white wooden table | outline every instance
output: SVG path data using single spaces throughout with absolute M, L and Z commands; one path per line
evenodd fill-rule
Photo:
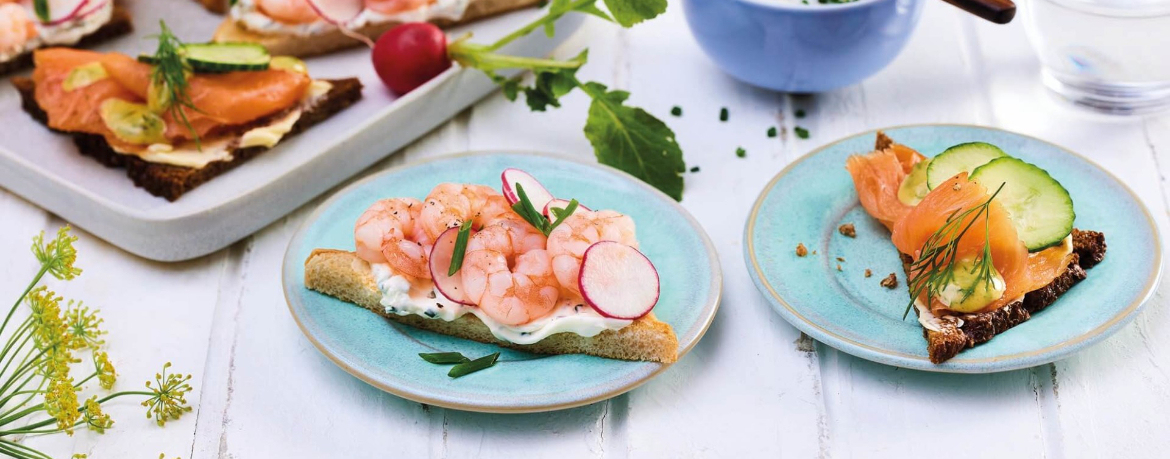
M 690 163 L 702 171 L 688 176 L 684 204 L 706 228 L 719 250 L 726 281 L 722 309 L 703 341 L 677 365 L 630 394 L 578 409 L 531 415 L 484 415 L 423 406 L 379 391 L 346 374 L 314 349 L 290 318 L 280 287 L 279 270 L 287 241 L 318 200 L 223 251 L 194 261 L 166 265 L 137 258 L 80 231 L 82 277 L 59 288 L 65 295 L 102 309 L 110 333 L 109 348 L 120 374 L 119 389 L 137 389 L 165 360 L 194 375 L 193 413 L 159 430 L 129 399 L 107 406 L 118 424 L 104 437 L 86 431 L 24 440 L 58 457 L 87 452 L 91 458 L 168 458 L 577 457 L 904 457 L 947 452 L 948 457 L 1163 457 L 1170 452 L 1170 316 L 1166 283 L 1136 321 L 1108 340 L 1070 359 L 1026 370 L 990 375 L 943 375 L 896 369 L 861 360 L 809 341 L 772 311 L 750 282 L 741 255 L 743 222 L 759 189 L 787 163 L 822 144 L 859 131 L 899 124 L 945 122 L 998 126 L 1044 138 L 1088 155 L 1128 183 L 1164 225 L 1168 222 L 1166 174 L 1170 173 L 1170 116 L 1113 120 L 1076 111 L 1055 101 L 1039 84 L 1037 60 L 1028 47 L 1022 24 L 992 26 L 932 0 L 909 47 L 890 67 L 861 85 L 819 96 L 792 97 L 747 87 L 720 73 L 701 53 L 687 31 L 680 4 L 672 4 L 666 16 L 626 31 L 593 20 L 560 53 L 566 56 L 590 46 L 592 60 L 580 74 L 633 92 L 632 102 L 664 118 L 674 129 Z M 495 94 L 366 173 L 450 152 L 490 148 L 535 149 L 589 158 L 592 151 L 582 134 L 587 101 L 579 95 L 567 98 L 563 109 L 536 114 Z M 0 293 L 14 297 L 35 267 L 27 249 L 32 234 L 65 223 L 24 200 L 0 190 Z M 796 124 L 810 129 L 812 137 L 804 141 L 791 134 Z M 718 123 L 719 107 L 729 107 L 730 122 Z M 764 132 L 775 124 L 784 132 L 771 140 Z M 667 115 L 674 104 L 685 110 L 681 119 Z M 744 160 L 734 157 L 738 145 L 748 150 Z M 797 107 L 809 112 L 804 120 L 793 117 Z

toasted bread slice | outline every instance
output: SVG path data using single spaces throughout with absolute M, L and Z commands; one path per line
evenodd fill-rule
M 115 5 L 110 20 L 105 24 L 91 33 L 82 37 L 78 42 L 70 47 L 88 47 L 129 33 L 133 30 L 131 16 L 128 11 L 119 6 Z M 31 50 L 10 60 L 0 63 L 0 76 L 31 67 L 33 62 L 33 52 Z
M 274 55 L 287 55 L 304 57 L 329 53 L 334 51 L 363 45 L 362 42 L 344 34 L 338 28 L 325 33 L 304 36 L 289 34 L 256 32 L 242 27 L 233 18 L 228 17 L 215 31 L 213 42 L 247 42 L 258 43 L 264 46 Z M 455 21 L 447 19 L 437 19 L 430 21 L 443 28 L 466 23 L 527 7 L 536 5 L 543 0 L 471 0 L 461 19 Z M 374 41 L 385 32 L 401 23 L 395 22 L 371 24 L 353 31 Z
M 201 168 L 194 168 L 148 162 L 134 155 L 121 154 L 113 150 L 103 136 L 85 133 L 65 132 L 71 135 L 81 154 L 91 157 L 109 167 L 123 167 L 135 184 L 154 195 L 173 201 L 192 189 L 238 166 L 269 149 L 262 147 L 238 148 L 232 151 L 232 159 L 212 162 Z M 328 80 L 333 85 L 328 93 L 310 109 L 304 112 L 284 139 L 301 132 L 341 111 L 359 100 L 362 95 L 362 85 L 357 78 Z M 15 78 L 11 81 L 21 95 L 23 109 L 33 118 L 47 126 L 47 115 L 37 102 L 35 96 L 35 84 L 30 78 Z
M 382 295 L 377 286 L 369 264 L 352 252 L 316 248 L 305 262 L 305 284 L 308 288 L 363 307 L 386 318 L 415 327 L 443 334 L 540 354 L 585 354 L 614 359 L 652 361 L 671 364 L 678 358 L 678 341 L 670 325 L 656 319 L 652 313 L 619 330 L 607 330 L 593 337 L 585 337 L 571 333 L 558 333 L 532 345 L 519 345 L 499 340 L 492 335 L 488 327 L 473 314 L 466 314 L 451 322 L 412 315 L 402 316 L 386 313 L 380 302 Z

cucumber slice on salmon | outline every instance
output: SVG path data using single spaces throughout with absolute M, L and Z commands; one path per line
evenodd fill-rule
M 253 71 L 268 70 L 272 58 L 265 47 L 257 44 L 247 43 L 208 43 L 206 44 L 192 44 L 184 45 L 181 52 L 183 56 L 193 71 L 209 73 L 221 73 L 235 71 Z M 150 55 L 139 55 L 137 60 L 149 64 L 156 64 L 155 58 Z
M 947 180 L 962 172 L 970 173 L 976 168 L 994 159 L 1007 156 L 1001 149 L 991 144 L 980 142 L 972 142 L 952 146 L 933 158 L 927 170 L 927 187 L 932 189 Z
M 970 179 L 981 184 L 991 193 L 1003 185 L 1002 189 L 995 199 L 1005 207 L 1020 239 L 1031 253 L 1060 244 L 1072 231 L 1075 214 L 1071 198 L 1066 189 L 1043 169 L 1013 157 L 1000 157 L 976 168 L 971 174 Z

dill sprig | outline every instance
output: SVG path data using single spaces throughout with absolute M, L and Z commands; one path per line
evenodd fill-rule
M 965 210 L 957 209 L 951 214 L 940 228 L 930 235 L 924 244 L 919 256 L 910 266 L 908 283 L 911 291 L 910 300 L 903 314 L 903 320 L 907 317 L 917 298 L 925 293 L 928 305 L 954 280 L 959 242 L 982 216 L 984 225 L 984 244 L 982 252 L 975 258 L 973 272 L 976 276 L 970 287 L 963 289 L 963 296 L 960 302 L 967 300 L 977 286 L 993 284 L 995 270 L 990 247 L 989 214 L 990 204 L 1003 188 L 1002 184 L 985 202 Z
M 164 20 L 160 20 L 160 33 L 151 37 L 158 40 L 158 46 L 153 56 L 154 68 L 152 74 L 152 83 L 161 88 L 165 98 L 163 103 L 165 111 L 169 113 L 173 119 L 180 120 L 191 133 L 197 148 L 201 150 L 199 135 L 187 117 L 184 107 L 198 112 L 187 91 L 189 86 L 187 76 L 192 71 L 182 52 L 184 44 L 169 28 Z

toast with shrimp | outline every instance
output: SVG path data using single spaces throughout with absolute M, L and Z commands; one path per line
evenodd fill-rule
M 305 0 L 237 0 L 228 11 L 228 16 L 215 32 L 214 42 L 246 42 L 262 44 L 275 54 L 290 55 L 303 57 L 325 54 L 362 45 L 355 35 L 375 40 L 388 30 L 407 22 L 427 21 L 444 28 L 451 27 L 540 4 L 542 0 L 440 0 L 424 1 L 402 0 L 365 0 L 361 11 L 343 20 L 327 18 Z M 313 0 L 330 4 L 338 0 Z
M 435 187 L 422 201 L 411 198 L 382 199 L 369 206 L 354 225 L 354 251 L 315 249 L 305 262 L 305 287 L 364 307 L 384 317 L 430 331 L 536 353 L 553 354 L 580 353 L 609 358 L 673 363 L 678 357 L 678 341 L 671 327 L 653 315 L 660 291 L 658 274 L 649 258 L 637 250 L 636 227 L 631 217 L 611 210 L 594 211 L 574 201 L 556 200 L 535 178 L 515 168 L 502 173 L 503 194 L 483 185 L 444 183 Z
M 0 31 L 0 76 L 28 68 L 33 64 L 33 52 L 37 49 L 54 46 L 89 47 L 130 33 L 133 29 L 131 15 L 126 9 L 111 2 L 102 2 L 99 6 L 91 7 L 79 0 L 75 6 L 79 10 L 71 12 L 71 16 L 51 18 L 47 21 L 37 16 L 34 10 L 20 3 L 0 0 L 0 28 L 11 32 Z M 61 6 L 70 6 L 62 1 Z
M 187 78 L 187 87 L 179 97 L 167 96 L 173 100 L 187 100 L 182 107 L 159 109 L 153 86 L 157 67 L 128 56 L 58 48 L 35 52 L 36 68 L 31 78 L 14 78 L 12 82 L 22 97 L 22 107 L 31 117 L 54 131 L 70 135 L 82 155 L 88 156 L 109 167 L 124 168 L 135 185 L 172 202 L 202 184 L 275 147 L 280 142 L 331 117 L 361 99 L 362 85 L 358 79 L 317 80 L 309 77 L 300 61 L 289 64 L 290 68 L 271 68 L 262 48 L 249 51 L 265 58 L 263 64 L 215 63 L 213 58 L 198 66 L 226 65 L 227 72 L 195 73 Z M 200 45 L 200 52 L 214 56 L 217 45 Z
M 938 365 L 1023 323 L 1050 305 L 1087 276 L 1087 270 L 1104 260 L 1106 245 L 1103 233 L 1073 228 L 1073 203 L 1067 191 L 1043 169 L 1010 156 L 994 145 L 978 142 L 959 144 L 929 159 L 907 146 L 898 144 L 879 130 L 873 153 L 850 156 L 846 166 L 852 177 L 863 208 L 891 231 L 891 239 L 900 254 L 910 293 L 910 305 L 922 326 L 930 361 Z

